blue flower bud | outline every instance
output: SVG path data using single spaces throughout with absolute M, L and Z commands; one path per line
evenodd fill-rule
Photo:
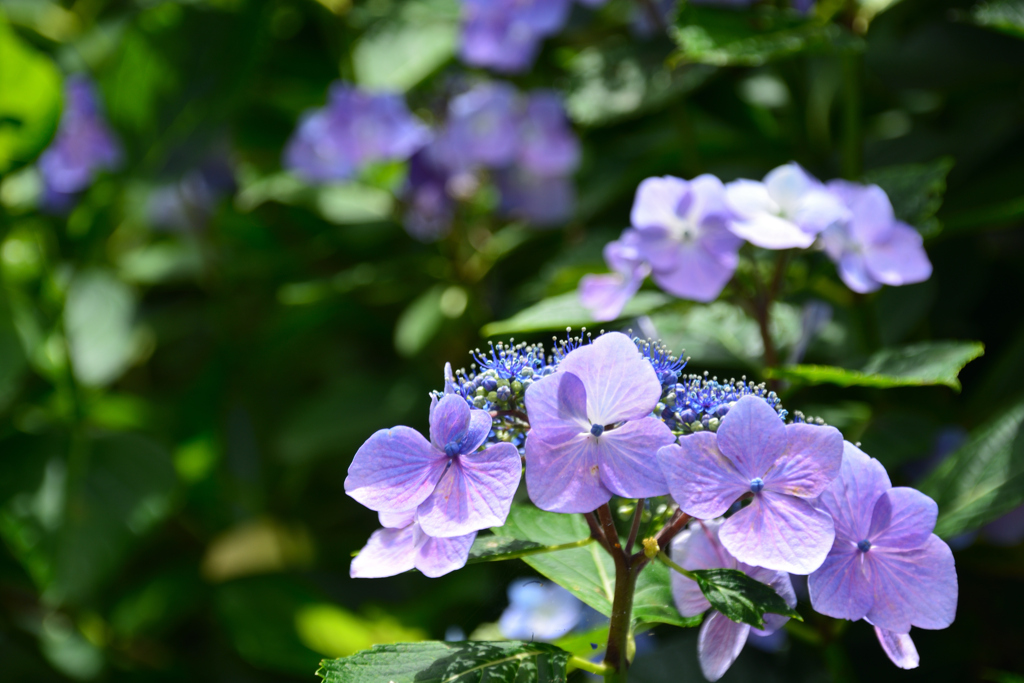
M 488 377 L 483 380 L 482 387 L 485 392 L 492 392 L 496 390 L 498 385 L 496 379 Z
M 509 401 L 512 397 L 512 393 L 511 389 L 507 386 L 499 386 L 496 392 L 496 397 L 498 402 L 505 403 Z

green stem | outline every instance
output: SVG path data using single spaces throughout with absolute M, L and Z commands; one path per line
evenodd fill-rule
M 670 559 L 664 551 L 658 553 L 657 559 L 670 568 L 685 576 L 694 580 L 697 578 L 693 573 L 685 569 Z
M 569 660 L 569 665 L 578 669 L 581 669 L 590 673 L 603 676 L 609 673 L 609 668 L 603 664 L 591 662 L 576 656 L 571 656 Z

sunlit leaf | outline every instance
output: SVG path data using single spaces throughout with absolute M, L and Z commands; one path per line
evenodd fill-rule
M 756 628 L 763 628 L 763 617 L 765 613 L 774 613 L 800 619 L 799 615 L 771 587 L 752 578 L 743 572 L 735 569 L 717 568 L 692 571 L 694 577 L 704 595 L 715 609 L 734 621 L 749 624 Z
M 34 158 L 46 145 L 55 130 L 59 117 L 62 99 L 60 73 L 51 59 L 36 51 L 17 36 L 0 12 L 0 173 Z
M 376 645 L 371 649 L 343 659 L 325 660 L 316 674 L 328 683 L 445 683 L 564 683 L 569 654 L 553 645 L 542 643 L 472 641 L 468 642 L 441 642 L 403 643 L 392 645 Z
M 935 499 L 939 507 L 939 516 L 935 532 L 941 536 L 948 537 L 977 528 L 1024 503 L 1024 438 L 1020 427 L 1024 422 L 1024 402 L 1019 402 L 972 432 L 967 442 L 951 455 L 919 486 L 920 490 Z
M 961 386 L 958 377 L 960 371 L 966 364 L 984 353 L 984 346 L 977 342 L 938 341 L 929 342 L 893 349 L 885 349 L 873 355 L 860 370 L 818 365 L 795 365 L 764 369 L 767 378 L 784 379 L 803 384 L 835 384 L 841 386 L 860 386 L 880 388 L 912 386 L 944 385 L 959 391 Z
M 357 41 L 352 57 L 357 83 L 368 88 L 404 91 L 417 84 L 454 56 L 458 28 L 459 8 L 453 0 L 418 0 L 404 5 L 398 15 L 376 26 Z
M 483 336 L 492 336 L 515 333 L 552 330 L 563 330 L 567 327 L 602 325 L 594 320 L 589 311 L 580 304 L 577 292 L 573 291 L 541 301 L 508 319 L 488 324 L 482 330 Z M 624 319 L 646 314 L 663 306 L 670 302 L 671 298 L 659 292 L 640 292 L 627 304 L 620 317 Z
M 70 354 L 76 377 L 86 385 L 105 385 L 118 378 L 131 364 L 139 340 L 135 333 L 135 317 L 136 297 L 133 290 L 105 270 L 89 270 L 75 276 L 67 294 L 64 316 Z
M 1019 38 L 1024 38 L 1024 0 L 991 0 L 977 5 L 972 12 L 972 19 L 976 24 L 997 30 Z

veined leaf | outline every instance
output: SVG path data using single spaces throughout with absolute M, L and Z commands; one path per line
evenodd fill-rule
M 802 620 L 798 613 L 788 606 L 783 599 L 771 587 L 752 578 L 743 572 L 735 569 L 716 568 L 692 571 L 690 573 L 705 596 L 714 608 L 733 621 L 746 623 L 756 628 L 764 628 L 763 615 L 767 613 L 774 613 Z
M 579 301 L 577 292 L 573 291 L 543 300 L 506 320 L 490 323 L 482 328 L 482 335 L 486 337 L 514 333 L 553 330 L 564 330 L 566 326 L 576 327 L 597 324 L 589 312 Z M 624 319 L 646 314 L 669 303 L 672 298 L 659 292 L 640 292 L 626 305 L 619 318 Z
M 894 349 L 884 349 L 873 355 L 861 370 L 819 365 L 795 365 L 765 369 L 765 377 L 775 379 L 784 379 L 803 384 L 819 384 L 828 383 L 843 386 L 861 386 L 881 388 L 913 386 L 946 385 L 958 392 L 961 387 L 958 377 L 960 371 L 968 362 L 984 354 L 984 346 L 977 342 L 940 341 L 923 343 Z
M 582 547 L 524 555 L 521 559 L 541 574 L 564 587 L 585 603 L 609 617 L 614 596 L 615 568 L 613 560 L 598 543 L 588 543 Z M 505 525 L 493 530 L 496 535 L 529 541 L 544 546 L 584 542 L 589 538 L 589 528 L 583 516 L 545 512 L 531 506 L 514 506 Z M 686 627 L 700 624 L 700 618 L 685 618 L 678 613 L 672 601 L 669 574 L 666 568 L 654 564 L 645 568 L 638 578 L 633 607 L 633 624 L 666 623 Z
M 1024 440 L 1021 429 L 1024 419 L 1024 400 L 975 430 L 965 444 L 946 459 L 920 486 L 920 490 L 933 498 L 939 506 L 939 515 L 935 531 L 939 536 L 948 537 L 977 528 L 1024 503 Z
M 379 645 L 346 658 L 323 661 L 317 673 L 326 683 L 482 683 L 562 683 L 566 680 L 566 670 L 569 653 L 549 644 L 514 641 L 502 642 L 431 642 Z

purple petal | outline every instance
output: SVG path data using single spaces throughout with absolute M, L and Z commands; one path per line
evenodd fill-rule
M 873 591 L 863 553 L 853 544 L 847 541 L 837 539 L 832 550 L 822 565 L 808 577 L 808 590 L 813 608 L 818 612 L 834 618 L 856 621 L 864 617 L 871 608 L 874 600 Z
M 419 505 L 432 493 L 448 459 L 432 447 L 422 435 L 409 427 L 399 426 L 388 430 L 380 430 L 370 437 L 358 450 L 349 469 L 344 485 L 347 494 L 368 508 L 378 511 L 404 511 Z
M 608 425 L 623 421 L 639 419 L 650 414 L 661 397 L 662 387 L 651 365 L 640 353 L 631 338 L 621 333 L 612 332 L 600 336 L 591 343 L 580 347 L 568 354 L 559 366 L 562 372 L 570 372 L 579 377 L 586 389 L 588 418 L 592 424 Z
M 764 476 L 787 447 L 788 440 L 786 428 L 779 416 L 763 399 L 752 396 L 744 396 L 735 403 L 723 419 L 717 433 L 718 449 L 735 464 L 737 470 L 747 481 Z
M 602 484 L 599 466 L 600 454 L 590 434 L 580 434 L 568 441 L 558 445 L 551 445 L 542 440 L 531 430 L 526 439 L 525 448 L 527 489 L 531 500 L 540 508 L 547 511 L 567 513 L 583 513 L 590 512 L 611 499 L 612 493 Z
M 684 568 L 690 570 L 717 568 L 735 568 L 736 562 L 720 544 L 717 534 L 723 520 L 701 521 L 697 520 L 674 538 L 669 549 L 672 560 Z M 710 608 L 710 604 L 695 581 L 673 571 L 671 575 L 673 597 L 676 607 L 684 617 L 696 616 Z
M 579 298 L 582 305 L 589 310 L 595 321 L 604 322 L 615 320 L 620 316 L 624 307 L 639 289 L 647 272 L 640 278 L 629 278 L 617 273 L 596 275 L 592 274 L 585 275 L 581 280 L 579 286 Z
M 756 246 L 767 249 L 776 250 L 795 248 L 805 249 L 813 244 L 814 236 L 803 231 L 795 223 L 771 214 L 766 213 L 756 215 L 746 219 L 734 221 L 729 224 L 729 229 L 737 236 Z
M 643 498 L 667 495 L 669 490 L 657 457 L 658 449 L 674 442 L 675 438 L 669 428 L 658 418 L 650 416 L 645 418 L 628 422 L 612 430 L 608 430 L 598 437 L 589 437 L 595 440 L 600 451 L 600 477 L 605 486 L 615 494 L 627 498 Z
M 521 125 L 519 161 L 534 174 L 545 177 L 570 175 L 579 166 L 580 152 L 579 142 L 569 123 L 560 94 L 552 91 L 535 91 L 530 94 L 524 118 Z
M 449 538 L 463 535 L 485 528 L 502 526 L 509 512 L 511 502 L 520 481 L 522 469 L 520 456 L 516 447 L 508 443 L 498 443 L 480 452 L 463 455 L 453 459 L 448 472 L 439 481 L 435 490 L 417 509 L 417 521 L 425 533 L 431 536 Z
M 892 226 L 888 237 L 885 241 L 871 244 L 865 251 L 865 260 L 868 271 L 874 279 L 884 284 L 896 286 L 922 282 L 928 279 L 932 273 L 932 266 L 924 249 L 922 236 L 913 228 L 905 224 L 896 222 Z
M 719 451 L 715 434 L 710 432 L 699 432 L 679 438 L 678 445 L 669 445 L 659 450 L 657 457 L 672 496 L 683 511 L 699 519 L 712 519 L 725 513 L 735 500 L 749 490 L 749 478 L 740 474 L 733 463 Z
M 867 293 L 878 290 L 882 285 L 869 274 L 864 254 L 859 252 L 852 252 L 842 254 L 837 264 L 840 277 L 851 290 L 858 293 Z
M 657 229 L 667 231 L 671 225 L 681 220 L 680 208 L 684 205 L 684 200 L 689 200 L 691 193 L 690 186 L 686 181 L 675 177 L 668 176 L 648 178 L 641 182 L 637 189 L 631 213 L 631 226 L 641 229 Z
M 792 424 L 785 427 L 788 443 L 785 451 L 772 468 L 764 475 L 765 489 L 773 492 L 805 498 L 816 498 L 839 474 L 842 460 L 843 440 L 841 433 L 833 427 L 804 424 Z
M 355 578 L 379 578 L 397 575 L 414 568 L 418 528 L 413 525 L 398 529 L 379 529 L 372 534 L 366 545 L 352 561 L 350 567 L 350 577 Z
M 875 633 L 884 651 L 891 661 L 898 667 L 905 670 L 917 668 L 920 662 L 920 658 L 910 635 L 906 633 L 896 633 L 874 626 Z
M 477 450 L 485 442 L 492 428 L 492 418 L 488 411 L 475 409 L 471 409 L 469 423 L 466 433 L 460 445 L 460 454 L 470 454 Z
M 745 644 L 750 629 L 750 625 L 734 622 L 715 610 L 704 620 L 698 636 L 698 656 L 702 672 L 707 680 L 713 682 L 721 678 L 739 655 Z
M 408 526 L 414 523 L 415 519 L 416 509 L 413 508 L 409 510 L 399 511 L 384 511 L 378 512 L 378 516 L 380 523 L 383 527 L 398 529 Z
M 867 186 L 842 180 L 829 181 L 827 189 L 844 203 L 850 211 L 849 219 L 846 221 L 851 239 L 858 243 L 867 244 L 884 241 L 896 221 L 891 203 L 885 192 L 876 185 Z
M 879 496 L 892 487 L 883 465 L 849 442 L 844 442 L 843 459 L 839 475 L 817 499 L 817 505 L 834 517 L 836 537 L 854 544 L 867 538 L 875 503 Z
M 917 490 L 906 487 L 895 487 L 880 496 L 875 503 L 867 538 L 873 546 L 903 550 L 913 549 L 922 545 L 928 540 L 935 526 L 939 507 L 932 499 Z
M 680 298 L 701 302 L 710 302 L 717 298 L 725 286 L 731 279 L 737 264 L 733 262 L 724 262 L 698 243 L 672 243 L 664 253 L 671 256 L 671 267 L 653 270 L 653 279 L 663 290 Z
M 527 412 L 531 420 L 530 436 L 536 440 L 542 440 L 551 445 L 562 444 L 580 434 L 589 434 L 591 424 L 586 416 L 586 390 L 578 377 L 570 372 L 559 372 L 540 379 L 527 388 L 525 399 Z
M 755 496 L 751 504 L 732 515 L 723 526 L 719 536 L 724 546 L 738 560 L 747 564 L 798 574 L 809 574 L 820 567 L 833 544 L 834 530 L 832 518 L 826 513 L 813 507 L 807 502 L 799 498 L 764 491 Z
M 448 445 L 459 448 L 467 436 L 468 429 L 470 425 L 470 416 L 471 410 L 468 404 L 461 396 L 453 395 L 446 395 L 438 403 L 430 415 L 430 435 L 433 446 L 443 453 Z
M 476 531 L 465 535 L 449 538 L 435 538 L 424 536 L 420 539 L 422 543 L 415 555 L 415 568 L 428 577 L 433 578 L 446 574 L 461 568 L 466 564 L 472 544 L 476 536 Z
M 798 209 L 803 199 L 808 193 L 821 187 L 821 183 L 807 172 L 798 164 L 794 162 L 790 162 L 774 169 L 765 176 L 763 182 L 766 190 L 771 198 L 782 210 L 792 213 Z
M 603 250 L 603 256 L 609 267 L 614 271 L 628 277 L 634 277 L 644 263 L 644 257 L 640 249 L 643 239 L 638 231 L 630 229 L 625 229 L 619 239 L 606 244 Z
M 793 220 L 801 229 L 810 234 L 816 235 L 832 225 L 847 219 L 850 211 L 833 195 L 824 189 L 810 191 L 803 197 L 799 207 L 792 216 Z
M 872 623 L 882 628 L 899 633 L 907 633 L 912 625 L 928 629 L 940 629 L 949 626 L 955 618 L 958 590 L 954 559 L 948 545 L 932 534 L 921 548 L 903 552 L 890 552 L 881 548 L 869 550 L 865 555 L 870 565 L 875 598 L 867 617 Z

